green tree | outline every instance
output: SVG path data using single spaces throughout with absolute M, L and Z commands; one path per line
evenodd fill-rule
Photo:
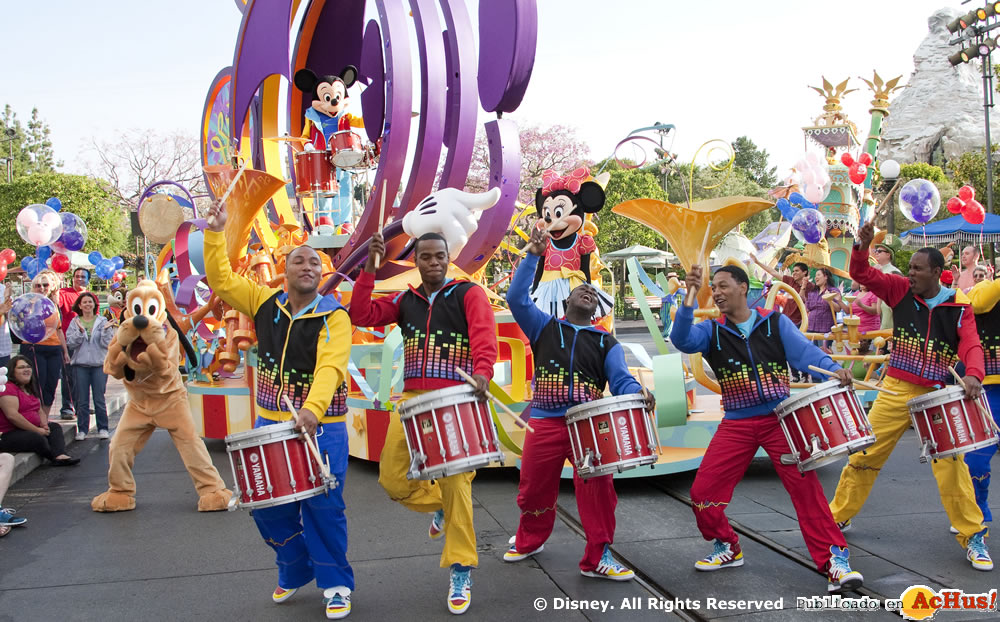
M 643 198 L 666 200 L 665 195 L 658 179 L 652 172 L 638 169 L 624 169 L 616 165 L 610 165 L 606 168 L 612 174 L 605 190 L 606 194 L 605 207 L 593 217 L 599 229 L 595 239 L 599 249 L 605 253 L 617 250 L 638 244 L 660 249 L 667 249 L 666 241 L 655 231 L 631 219 L 611 212 L 613 207 L 628 200 Z
M 11 184 L 0 184 L 0 221 L 14 223 L 19 212 L 29 204 L 44 203 L 49 197 L 57 197 L 62 201 L 63 211 L 74 213 L 84 221 L 88 229 L 88 239 L 83 252 L 98 250 L 107 258 L 129 251 L 129 223 L 126 215 L 117 204 L 115 197 L 107 183 L 102 180 L 82 176 L 54 173 L 29 175 L 15 179 Z M 0 248 L 13 248 L 19 257 L 35 254 L 36 249 L 23 241 L 13 226 L 0 228 Z
M 958 187 L 965 185 L 972 185 L 976 190 L 976 197 L 985 207 L 987 203 L 985 147 L 975 151 L 967 152 L 956 158 L 949 161 L 947 167 L 952 173 L 954 185 Z M 1000 180 L 1000 166 L 993 166 L 993 189 L 1000 188 L 998 184 Z M 955 193 L 946 198 L 942 196 L 943 201 L 957 193 L 957 188 Z M 998 148 L 995 144 L 994 151 Z
M 769 155 L 766 149 L 760 149 L 746 135 L 737 138 L 733 144 L 734 156 L 733 166 L 744 171 L 747 177 L 763 188 L 771 188 L 776 184 L 777 180 L 776 172 L 778 167 L 769 167 Z
M 55 162 L 49 127 L 41 118 L 37 108 L 32 109 L 31 118 L 25 127 L 9 104 L 4 107 L 2 118 L 5 133 L 0 144 L 0 157 L 6 158 L 13 157 L 13 178 L 40 173 L 54 173 L 57 166 L 62 166 L 62 162 Z M 1 180 L 6 181 L 5 170 Z

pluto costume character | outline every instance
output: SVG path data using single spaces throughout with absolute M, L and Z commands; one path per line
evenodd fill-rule
M 109 447 L 109 490 L 92 499 L 92 510 L 101 512 L 134 510 L 136 486 L 132 471 L 135 457 L 142 449 L 152 433 L 158 427 L 168 430 L 195 485 L 199 498 L 198 511 L 217 511 L 226 509 L 232 493 L 228 490 L 212 462 L 202 439 L 195 434 L 186 391 L 178 369 L 179 349 L 179 335 L 168 322 L 164 299 L 153 281 L 143 280 L 128 294 L 121 324 L 110 346 L 104 365 L 104 372 L 123 381 L 130 396 Z

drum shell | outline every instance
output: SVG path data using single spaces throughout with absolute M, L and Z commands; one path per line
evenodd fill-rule
M 976 400 L 966 399 L 963 387 L 949 386 L 912 399 L 907 403 L 921 448 L 927 444 L 929 458 L 940 459 L 987 447 L 998 442 L 988 402 L 983 394 Z M 976 404 L 978 400 L 982 410 Z
M 875 438 L 863 407 L 851 388 L 841 386 L 839 380 L 832 380 L 812 387 L 785 400 L 774 410 L 801 472 L 811 470 L 847 455 L 864 449 L 874 444 Z M 819 450 L 815 451 L 812 441 L 814 437 L 817 441 Z
M 295 422 L 284 422 L 226 436 L 226 442 L 235 481 L 234 489 L 238 507 L 250 509 L 275 506 L 312 497 L 322 493 L 329 484 L 323 479 L 321 470 L 298 432 L 294 431 Z
M 312 196 L 318 193 L 323 196 L 335 195 L 339 189 L 339 185 L 336 179 L 335 170 L 330 160 L 330 151 L 305 150 L 295 154 L 296 195 L 301 197 Z
M 331 138 L 332 152 L 332 161 L 334 165 L 340 168 L 352 168 L 361 166 L 365 159 L 365 151 L 362 146 L 362 141 L 360 135 L 350 130 L 345 130 L 334 133 Z
M 659 449 L 648 413 L 645 409 L 645 398 L 638 393 L 600 399 L 575 406 L 566 411 L 566 420 L 577 473 L 583 478 L 605 475 L 655 463 L 658 459 Z
M 504 457 L 490 411 L 486 404 L 476 399 L 472 387 L 468 385 L 460 385 L 426 393 L 410 399 L 400 407 L 400 417 L 411 458 L 411 468 L 407 475 L 408 479 L 433 479 L 476 470 L 493 462 L 503 462 Z

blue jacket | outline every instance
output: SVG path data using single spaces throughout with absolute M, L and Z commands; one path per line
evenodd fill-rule
M 726 418 L 735 419 L 770 414 L 789 394 L 788 366 L 807 373 L 810 364 L 833 372 L 841 369 L 832 358 L 810 342 L 786 316 L 758 308 L 758 317 L 751 329 L 749 337 L 745 337 L 734 324 L 725 318 L 693 324 L 693 307 L 682 305 L 677 310 L 670 337 L 673 344 L 683 353 L 702 353 L 712 366 L 722 389 L 722 399 Z M 773 339 L 776 325 L 778 339 Z
M 507 295 L 507 300 L 515 320 L 530 341 L 534 362 L 533 398 L 531 404 L 531 416 L 536 418 L 564 416 L 567 409 L 576 405 L 601 398 L 607 385 L 613 395 L 639 393 L 643 387 L 629 374 L 621 345 L 607 332 L 592 326 L 577 326 L 542 311 L 531 301 L 529 293 L 539 257 L 528 253 L 517 268 Z

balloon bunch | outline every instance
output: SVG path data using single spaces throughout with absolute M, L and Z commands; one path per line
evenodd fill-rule
M 8 271 L 8 265 L 13 263 L 16 259 L 16 252 L 8 248 L 0 252 L 0 280 L 5 279 Z
M 830 192 L 831 182 L 826 161 L 816 152 L 810 151 L 794 165 L 797 172 L 800 189 L 805 198 L 812 203 L 818 203 L 824 200 Z
M 971 224 L 982 224 L 985 219 L 985 211 L 984 206 L 975 199 L 975 188 L 971 186 L 967 185 L 959 189 L 958 196 L 952 198 L 947 202 L 946 207 L 950 213 L 957 214 L 961 213 L 964 219 Z
M 928 180 L 918 178 L 907 182 L 901 189 L 899 193 L 899 207 L 904 216 L 915 223 L 925 225 L 936 215 L 940 208 L 940 195 L 936 186 Z
M 22 209 L 17 218 L 17 227 L 19 235 L 28 243 L 38 247 L 37 257 L 24 257 L 20 265 L 31 279 L 47 266 L 57 273 L 63 273 L 72 268 L 68 253 L 81 250 L 87 242 L 87 227 L 83 220 L 73 213 L 61 212 L 62 206 L 60 199 L 52 197 L 43 204 L 33 204 Z
M 841 161 L 844 166 L 848 167 L 848 175 L 853 184 L 862 184 L 868 175 L 868 168 L 873 162 L 871 155 L 867 153 L 862 153 L 856 162 L 850 153 L 845 152 L 841 157 Z
M 19 236 L 26 242 L 36 247 L 47 246 L 58 240 L 62 233 L 62 222 L 58 213 L 51 206 L 44 204 L 31 204 L 21 210 L 16 219 L 16 226 Z
M 826 232 L 826 221 L 822 213 L 800 193 L 794 192 L 787 198 L 782 198 L 777 201 L 776 206 L 784 217 L 791 223 L 791 229 L 796 238 L 806 244 L 818 243 L 822 240 Z
M 103 279 L 118 282 L 125 278 L 124 265 L 124 261 L 121 257 L 117 256 L 110 258 L 104 258 L 102 254 L 98 251 L 93 251 L 87 256 L 91 264 L 95 265 L 95 272 L 97 277 Z

